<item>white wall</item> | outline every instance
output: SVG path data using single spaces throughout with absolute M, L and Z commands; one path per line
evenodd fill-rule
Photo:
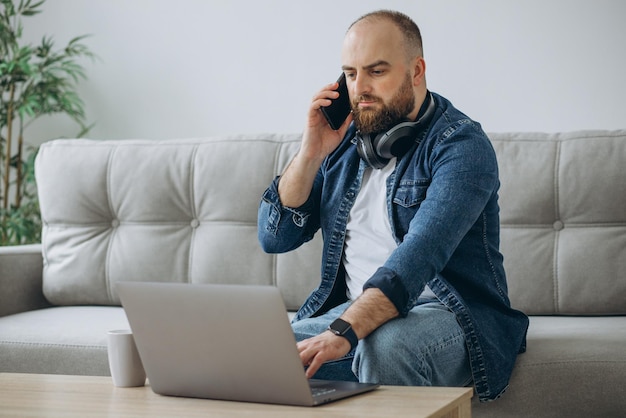
M 88 136 L 94 138 L 163 138 L 208 136 L 227 133 L 300 132 L 310 99 L 320 86 L 334 80 L 340 71 L 340 46 L 347 26 L 362 13 L 385 7 L 400 10 L 415 18 L 423 33 L 429 88 L 450 98 L 461 110 L 482 123 L 486 131 L 549 131 L 626 128 L 626 23 L 626 2 L 619 0 L 383 0 L 322 0 L 310 1 L 280 0 L 47 0 L 42 14 L 27 20 L 26 38 L 38 43 L 43 34 L 53 35 L 59 46 L 78 34 L 93 34 L 86 42 L 99 56 L 101 61 L 85 62 L 89 78 L 79 86 L 90 121 L 97 123 Z M 54 117 L 40 120 L 29 129 L 31 141 L 36 142 L 58 136 L 72 136 L 77 130 L 66 118 Z

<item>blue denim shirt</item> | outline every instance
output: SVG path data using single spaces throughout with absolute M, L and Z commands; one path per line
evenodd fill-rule
M 498 167 L 493 147 L 478 123 L 465 116 L 443 97 L 433 94 L 437 109 L 427 128 L 420 132 L 412 149 L 397 161 L 395 170 L 387 180 L 387 205 L 392 228 L 398 247 L 363 287 L 378 287 L 395 305 L 401 316 L 407 316 L 427 283 L 443 304 L 455 313 L 465 333 L 475 387 L 481 401 L 496 399 L 506 388 L 517 354 L 524 351 L 528 317 L 510 307 L 502 255 L 499 251 Z M 258 211 L 258 236 L 264 251 L 275 253 L 290 251 L 310 240 L 320 228 L 324 242 L 320 285 L 309 297 L 297 313 L 294 320 L 317 315 L 346 300 L 345 275 L 341 261 L 348 216 L 359 190 L 365 165 L 358 156 L 354 142 L 355 129 L 353 125 L 338 148 L 326 158 L 317 175 L 308 201 L 299 208 L 283 207 L 279 198 L 277 177 L 264 194 Z

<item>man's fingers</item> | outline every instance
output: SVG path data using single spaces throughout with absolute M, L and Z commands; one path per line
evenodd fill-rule
M 314 95 L 312 99 L 313 107 L 315 108 L 324 107 L 330 105 L 331 99 L 335 99 L 339 97 L 339 93 L 335 90 L 339 84 L 335 83 L 326 86 L 321 90 Z
M 308 367 L 305 374 L 308 379 L 311 379 L 323 364 L 325 362 L 319 360 L 320 355 L 316 355 L 313 359 L 308 366 Z
M 350 348 L 348 341 L 342 337 L 338 337 L 328 331 L 312 338 L 298 342 L 297 346 L 303 366 L 307 367 L 306 374 L 307 378 L 311 378 L 326 361 L 338 359 L 347 354 Z

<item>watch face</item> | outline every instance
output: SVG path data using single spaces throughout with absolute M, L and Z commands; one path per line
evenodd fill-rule
M 334 332 L 339 335 L 342 335 L 346 333 L 351 327 L 351 325 L 347 322 L 341 319 L 336 319 L 330 326 L 329 328 Z

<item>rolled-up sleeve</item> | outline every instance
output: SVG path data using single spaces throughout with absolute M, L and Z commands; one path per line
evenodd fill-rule
M 312 239 L 315 232 L 319 227 L 319 221 L 315 220 L 315 196 L 313 192 L 306 202 L 298 208 L 291 208 L 282 205 L 278 191 L 278 184 L 281 177 L 276 177 L 262 196 L 259 208 L 257 221 L 258 229 L 258 239 L 263 250 L 269 253 L 284 253 L 297 248 L 304 243 Z

